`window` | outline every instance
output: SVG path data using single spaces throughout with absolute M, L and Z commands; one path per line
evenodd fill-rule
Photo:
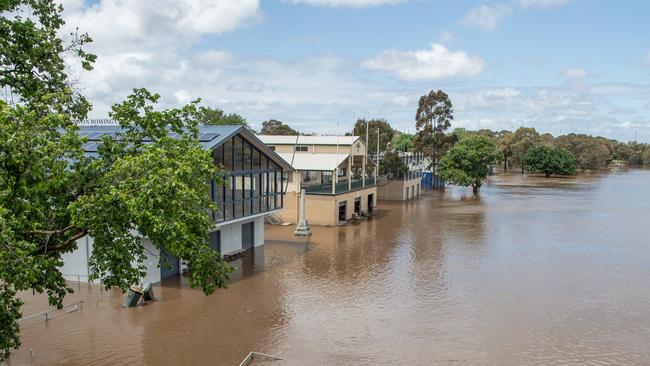
M 296 152 L 308 152 L 308 146 L 296 146 L 295 149 Z
M 211 196 L 219 209 L 214 216 L 215 221 L 226 221 L 281 208 L 283 203 L 283 189 L 287 176 L 283 174 L 282 168 L 271 159 L 265 152 L 261 151 L 240 135 L 236 135 L 214 150 L 213 155 L 217 164 L 219 160 L 224 162 L 224 179 L 227 183 L 226 187 L 218 186 L 208 181 L 207 186 Z

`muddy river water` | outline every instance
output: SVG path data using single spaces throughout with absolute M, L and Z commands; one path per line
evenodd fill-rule
M 338 228 L 315 228 L 310 239 L 294 238 L 291 227 L 267 227 L 267 244 L 252 255 L 234 262 L 239 268 L 229 288 L 208 297 L 187 287 L 183 280 L 169 281 L 154 289 L 160 301 L 134 309 L 121 309 L 122 295 L 83 285 L 66 302 L 85 298 L 84 309 L 51 319 L 23 324 L 23 347 L 11 358 L 9 365 L 136 365 L 237 365 L 249 351 L 260 351 L 284 358 L 268 365 L 574 365 L 650 365 L 650 171 L 632 170 L 615 173 L 551 179 L 500 176 L 491 178 L 478 199 L 472 198 L 469 190 L 452 188 L 444 193 L 426 193 L 420 200 L 404 203 L 381 202 L 376 218 Z M 44 304 L 27 295 L 26 315 Z

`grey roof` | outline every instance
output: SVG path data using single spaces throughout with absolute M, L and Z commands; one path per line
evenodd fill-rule
M 199 125 L 198 139 L 204 149 L 211 150 L 219 146 L 230 138 L 237 134 L 241 135 L 267 155 L 273 157 L 276 163 L 287 170 L 292 170 L 291 166 L 266 145 L 254 134 L 249 131 L 246 127 L 238 125 Z M 79 136 L 87 138 L 87 142 L 83 144 L 83 148 L 84 152 L 90 155 L 96 154 L 98 146 L 100 145 L 102 136 L 114 136 L 122 130 L 120 126 L 116 125 L 79 125 Z M 175 133 L 169 133 L 172 137 L 176 135 Z

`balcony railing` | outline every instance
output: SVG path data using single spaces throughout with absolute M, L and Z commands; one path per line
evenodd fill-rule
M 339 194 L 361 189 L 371 187 L 376 185 L 376 179 L 373 177 L 366 177 L 365 180 L 365 188 L 364 185 L 363 179 L 353 179 L 349 185 L 347 180 L 338 182 L 335 186 L 333 191 L 331 182 L 320 184 L 305 184 L 303 183 L 302 187 L 307 194 L 317 194 L 328 195 Z

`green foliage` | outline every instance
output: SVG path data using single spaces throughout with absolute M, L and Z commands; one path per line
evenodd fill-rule
M 81 158 L 81 143 L 72 120 L 84 119 L 91 105 L 82 97 L 74 93 L 65 71 L 64 56 L 70 55 L 76 56 L 84 69 L 90 70 L 96 57 L 83 51 L 82 46 L 92 40 L 86 35 L 72 34 L 70 43 L 66 44 L 57 36 L 63 22 L 60 13 L 62 8 L 57 2 L 32 0 L 0 1 L 0 87 L 5 93 L 5 101 L 0 101 L 0 360 L 8 357 L 10 348 L 20 347 L 19 329 L 16 320 L 21 317 L 22 302 L 15 297 L 18 291 L 30 289 L 40 293 L 47 292 L 50 305 L 61 306 L 63 297 L 70 291 L 58 269 L 62 265 L 60 256 L 63 251 L 74 248 L 76 238 L 84 235 L 84 230 L 71 225 L 69 203 L 82 193 L 84 180 L 75 170 L 71 162 Z
M 423 153 L 425 157 L 429 157 L 434 165 L 449 149 L 456 142 L 455 135 L 448 135 L 444 133 L 451 125 L 453 118 L 453 106 L 447 94 L 440 90 L 435 92 L 431 91 L 426 95 L 420 97 L 415 117 L 417 132 L 415 136 L 414 143 L 415 152 Z
M 352 133 L 353 136 L 359 136 L 366 141 L 366 123 L 368 123 L 368 140 L 366 144 L 369 157 L 377 153 L 377 134 L 379 130 L 379 153 L 383 154 L 390 149 L 390 143 L 395 135 L 395 131 L 385 119 L 379 118 L 377 119 L 372 119 L 368 120 L 364 119 L 358 119 L 355 124 Z
M 40 110 L 68 114 L 78 119 L 84 119 L 90 107 L 86 99 L 74 93 L 65 71 L 64 55 L 69 55 L 77 58 L 85 70 L 91 70 L 96 56 L 86 53 L 81 47 L 92 41 L 88 35 L 74 33 L 69 36 L 69 42 L 65 43 L 59 38 L 58 33 L 64 22 L 61 16 L 62 6 L 57 2 L 42 0 L 8 0 L 0 2 L 0 54 L 0 88 L 10 91 L 8 95 L 15 96 L 18 100 L 7 100 L 8 105 L 18 103 L 38 105 Z
M 546 145 L 537 145 L 528 150 L 523 160 L 525 170 L 534 173 L 543 173 L 548 177 L 551 175 L 565 175 L 572 174 L 575 170 L 575 160 L 572 154 L 566 150 Z
M 438 175 L 450 183 L 462 186 L 472 186 L 474 194 L 478 193 L 483 181 L 487 176 L 490 166 L 499 162 L 500 155 L 491 139 L 483 135 L 474 135 L 462 139 L 456 143 L 440 161 L 438 165 Z
M 235 113 L 227 114 L 222 110 L 218 108 L 203 107 L 199 107 L 200 118 L 200 122 L 205 125 L 239 125 L 246 126 L 248 125 L 246 119 L 240 115 Z
M 612 153 L 606 140 L 582 134 L 571 134 L 562 136 L 556 138 L 556 146 L 562 148 L 571 152 L 576 159 L 577 166 L 582 169 L 596 169 L 608 165 L 612 160 Z
M 396 132 L 393 138 L 390 143 L 392 148 L 398 151 L 411 152 L 414 147 L 414 135 L 407 133 Z
M 298 131 L 285 124 L 280 121 L 273 119 L 262 122 L 262 128 L 260 133 L 264 135 L 299 135 Z
M 523 159 L 529 149 L 536 145 L 539 141 L 539 133 L 533 128 L 524 127 L 520 127 L 513 133 L 512 140 L 512 159 L 514 163 L 522 168 L 522 174 L 524 170 L 523 165 L 524 167 Z
M 107 287 L 116 286 L 124 290 L 131 284 L 137 283 L 144 274 L 144 250 L 140 239 L 133 235 L 136 232 L 150 239 L 155 246 L 187 262 L 191 274 L 190 283 L 192 287 L 200 287 L 208 295 L 217 287 L 224 287 L 231 270 L 219 254 L 211 250 L 207 242 L 207 233 L 213 224 L 209 212 L 216 208 L 210 198 L 206 182 L 216 178 L 218 184 L 223 184 L 210 152 L 203 149 L 197 137 L 201 114 L 193 102 L 181 109 L 154 111 L 153 105 L 160 97 L 143 89 L 137 89 L 124 103 L 113 106 L 111 117 L 120 124 L 124 132 L 116 139 L 105 139 L 98 158 L 89 158 L 87 164 L 90 175 L 99 177 L 94 183 L 96 189 L 72 204 L 74 226 L 85 228 L 94 239 L 93 253 L 90 259 L 91 279 L 101 279 Z M 179 136 L 174 138 L 168 136 L 171 131 Z
M 408 168 L 401 157 L 399 156 L 398 152 L 390 151 L 385 154 L 381 161 L 380 168 L 380 175 L 387 175 L 389 179 L 401 179 L 405 177 L 408 172 Z

